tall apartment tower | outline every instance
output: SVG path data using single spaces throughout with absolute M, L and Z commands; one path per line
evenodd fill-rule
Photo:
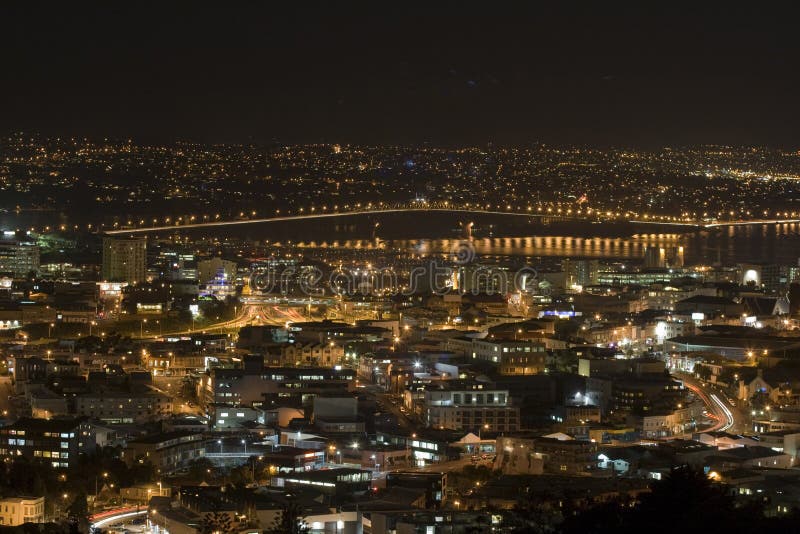
M 108 236 L 103 238 L 102 265 L 102 280 L 132 283 L 146 281 L 146 254 L 147 242 L 146 237 L 124 237 Z
M 562 269 L 565 274 L 565 289 L 577 285 L 583 286 L 594 285 L 598 283 L 598 274 L 600 265 L 598 260 L 592 260 L 567 258 L 562 261 Z

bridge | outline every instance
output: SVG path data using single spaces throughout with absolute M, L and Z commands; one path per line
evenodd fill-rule
M 795 223 L 800 222 L 800 218 L 738 220 L 722 221 L 694 220 L 687 218 L 641 215 L 629 212 L 623 213 L 590 209 L 534 208 L 530 206 L 525 208 L 508 206 L 506 210 L 479 206 L 450 206 L 447 202 L 439 203 L 415 202 L 405 205 L 385 206 L 381 205 L 342 211 L 321 212 L 313 210 L 287 215 L 276 215 L 272 217 L 241 219 L 219 221 L 192 222 L 193 217 L 186 222 L 160 225 L 117 228 L 103 232 L 110 235 L 119 234 L 139 234 L 166 231 L 197 229 L 309 220 L 411 212 L 432 213 L 436 212 L 475 215 L 494 215 L 557 221 L 624 222 L 643 225 L 666 226 L 689 229 L 708 229 L 731 226 Z

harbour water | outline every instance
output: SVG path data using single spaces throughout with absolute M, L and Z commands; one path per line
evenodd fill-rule
M 194 237 L 240 238 L 305 248 L 336 248 L 387 249 L 426 253 L 448 253 L 467 235 L 463 229 L 468 220 L 475 223 L 469 240 L 476 254 L 483 257 L 508 256 L 531 258 L 543 257 L 575 257 L 605 259 L 634 259 L 643 257 L 646 247 L 683 247 L 686 264 L 729 264 L 751 261 L 776 262 L 795 265 L 800 257 L 800 224 L 792 223 L 731 226 L 706 229 L 671 227 L 652 227 L 622 223 L 601 224 L 576 221 L 546 221 L 505 217 L 467 217 L 463 214 L 421 213 L 382 214 L 277 223 L 260 223 L 152 233 L 151 237 L 160 239 L 188 234 Z M 54 229 L 62 225 L 73 229 L 74 218 L 55 212 L 2 212 L 0 216 L 0 230 L 33 228 L 40 232 L 47 225 Z

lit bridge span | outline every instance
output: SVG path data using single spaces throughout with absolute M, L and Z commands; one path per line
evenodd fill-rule
M 800 218 L 790 219 L 769 219 L 718 221 L 664 220 L 652 218 L 642 218 L 635 215 L 622 215 L 605 212 L 588 210 L 588 214 L 578 213 L 500 210 L 453 207 L 430 205 L 410 205 L 404 206 L 371 208 L 321 213 L 301 213 L 293 215 L 277 215 L 272 217 L 183 223 L 162 225 L 127 227 L 105 231 L 104 234 L 132 234 L 165 231 L 211 228 L 242 225 L 285 222 L 384 214 L 416 212 L 433 212 L 460 213 L 472 215 L 495 215 L 556 221 L 621 222 L 660 226 L 697 229 L 733 226 L 792 223 L 800 223 Z

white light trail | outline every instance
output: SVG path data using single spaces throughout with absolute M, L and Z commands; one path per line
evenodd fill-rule
M 711 394 L 710 397 L 714 402 L 723 412 L 727 420 L 726 424 L 722 426 L 719 430 L 724 431 L 732 427 L 734 423 L 734 418 L 732 413 L 728 407 L 714 394 Z
M 117 522 L 124 519 L 147 513 L 147 509 L 141 511 L 122 513 L 123 514 L 113 515 L 102 519 L 90 525 L 95 528 L 101 528 L 106 525 Z

